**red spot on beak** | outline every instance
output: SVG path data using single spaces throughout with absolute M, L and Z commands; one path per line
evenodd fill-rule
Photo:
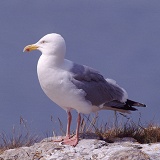
M 25 50 L 29 52 L 30 50 L 31 49 L 27 49 Z

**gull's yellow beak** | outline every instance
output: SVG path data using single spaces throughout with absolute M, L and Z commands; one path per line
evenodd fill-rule
M 23 52 L 28 51 L 26 52 L 30 52 L 30 51 L 38 49 L 38 46 L 34 44 L 33 44 L 26 46 L 23 50 Z

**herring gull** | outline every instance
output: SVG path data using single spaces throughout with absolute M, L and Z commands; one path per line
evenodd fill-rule
M 105 79 L 99 72 L 92 68 L 84 65 L 77 64 L 69 60 L 65 59 L 66 47 L 65 41 L 61 35 L 55 33 L 51 33 L 46 35 L 40 39 L 37 43 L 29 45 L 24 48 L 24 51 L 28 51 L 37 50 L 43 52 L 38 61 L 37 68 L 37 72 L 40 85 L 42 89 L 49 98 L 54 102 L 65 110 L 66 110 L 68 117 L 66 136 L 60 140 L 65 144 L 76 146 L 79 140 L 79 130 L 81 119 L 81 113 L 88 114 L 92 112 L 96 112 L 102 110 L 111 110 L 126 113 L 137 110 L 134 106 L 145 107 L 146 105 L 141 103 L 130 100 L 128 98 L 127 92 L 117 84 L 115 80 L 109 79 Z M 70 132 L 70 127 L 72 119 L 71 110 L 75 109 L 78 113 L 76 133 L 75 136 L 71 137 Z

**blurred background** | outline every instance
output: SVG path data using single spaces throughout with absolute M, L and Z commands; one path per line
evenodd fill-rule
M 78 63 L 90 66 L 101 72 L 105 78 L 111 78 L 117 81 L 118 84 L 127 90 L 129 98 L 147 104 L 148 108 L 139 108 L 139 111 L 134 112 L 128 116 L 136 122 L 141 114 L 141 121 L 144 123 L 152 121 L 156 123 L 160 123 L 160 108 L 159 104 L 160 96 L 160 1 L 156 0 L 152 1 L 140 0 L 122 0 L 124 1 L 114 0 L 89 1 L 83 0 L 79 1 L 71 0 L 66 1 L 52 0 L 45 1 L 43 0 L 29 0 L 25 1 L 17 0 L 12 1 L 11 0 L 0 1 L 0 132 L 9 133 L 13 127 L 19 124 L 21 115 L 34 133 L 42 134 L 54 130 L 58 132 L 59 124 L 56 117 L 59 117 L 66 128 L 66 120 L 67 116 L 64 110 L 63 110 L 55 104 L 45 95 L 41 89 L 38 81 L 36 68 L 38 59 L 41 54 L 38 50 L 30 53 L 23 53 L 23 48 L 27 45 L 37 42 L 40 38 L 49 33 L 55 32 L 61 34 L 65 39 L 67 47 L 67 51 L 66 58 Z M 105 122 L 114 120 L 114 112 L 110 111 L 103 111 L 99 112 L 100 120 Z M 77 112 L 73 111 L 73 123 L 72 128 L 75 128 Z

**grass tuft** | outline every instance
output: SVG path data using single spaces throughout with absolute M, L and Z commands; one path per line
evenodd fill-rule
M 93 116 L 95 117 L 90 118 L 90 116 L 86 117 L 85 115 L 84 117 L 81 124 L 81 133 L 91 134 L 92 133 L 96 134 L 99 138 L 104 140 L 107 142 L 114 142 L 115 139 L 118 138 L 130 137 L 135 139 L 138 142 L 143 144 L 146 143 L 153 143 L 160 142 L 160 126 L 157 125 L 152 122 L 149 123 L 145 125 L 142 125 L 140 120 L 136 123 L 124 115 L 122 115 L 126 117 L 127 121 L 124 123 L 121 122 L 117 123 L 117 117 L 115 117 L 116 120 L 114 124 L 107 123 L 103 123 L 103 121 L 99 126 L 98 121 L 98 115 Z
M 115 111 L 115 121 L 114 123 L 104 122 L 99 122 L 99 118 L 97 113 L 95 116 L 87 116 L 83 115 L 83 116 L 80 127 L 80 132 L 82 136 L 85 135 L 84 138 L 87 135 L 88 138 L 93 138 L 93 136 L 93 135 L 97 135 L 95 137 L 99 139 L 104 140 L 107 142 L 113 143 L 116 139 L 116 138 L 120 138 L 129 137 L 133 138 L 138 142 L 143 144 L 146 143 L 153 143 L 160 142 L 160 126 L 157 125 L 152 122 L 149 123 L 145 125 L 141 123 L 141 117 L 140 117 L 138 122 L 136 123 L 125 115 L 121 114 L 117 114 Z M 22 147 L 25 146 L 30 146 L 40 141 L 41 140 L 40 136 L 31 134 L 26 122 L 21 116 L 20 118 L 20 128 L 18 129 L 14 126 L 12 129 L 11 135 L 8 136 L 8 135 L 4 133 L 0 133 L 0 153 L 4 151 L 4 150 Z M 62 135 L 65 135 L 65 131 L 63 125 L 63 124 L 60 118 L 58 118 L 58 122 L 60 130 Z M 119 120 L 119 115 L 121 115 L 126 118 L 126 121 Z M 51 120 L 54 124 L 55 122 L 52 116 L 51 115 Z M 56 136 L 54 130 L 52 135 Z M 47 137 L 50 135 L 46 133 Z M 76 132 L 72 132 L 73 135 Z
M 17 148 L 25 146 L 29 146 L 28 147 L 39 141 L 40 141 L 40 137 L 37 135 L 32 135 L 30 132 L 26 122 L 21 116 L 20 119 L 20 128 L 17 129 L 14 125 L 12 129 L 11 135 L 7 135 L 5 132 L 1 133 L 0 134 L 0 152 L 3 152 L 4 150 Z

